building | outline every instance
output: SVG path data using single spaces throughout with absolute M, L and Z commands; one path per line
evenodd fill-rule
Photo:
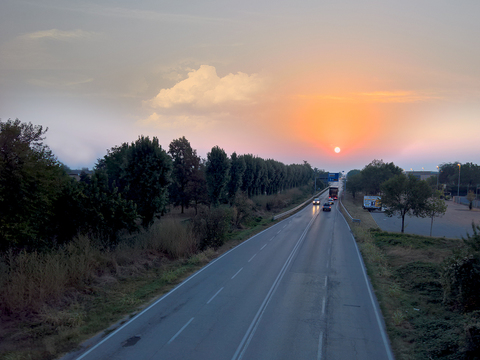
M 87 169 L 83 169 L 81 170 L 70 170 L 68 173 L 68 175 L 78 181 L 80 180 L 80 177 L 82 172 L 86 173 L 89 177 L 93 174 L 93 171 Z
M 412 175 L 416 177 L 417 179 L 421 180 L 425 180 L 431 177 L 437 177 L 439 173 L 438 171 L 405 171 L 405 174 L 408 175 Z

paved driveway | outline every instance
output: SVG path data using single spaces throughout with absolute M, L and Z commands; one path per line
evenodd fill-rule
M 457 238 L 465 237 L 467 233 L 472 234 L 472 221 L 480 225 L 480 209 L 475 209 L 469 210 L 468 206 L 457 204 L 452 201 L 445 202 L 448 206 L 445 216 L 434 218 L 432 236 L 436 237 Z M 430 232 L 431 218 L 419 218 L 406 216 L 405 221 L 405 233 L 429 236 Z M 401 232 L 401 218 L 395 217 L 388 218 L 383 212 L 371 212 L 372 216 L 380 228 L 385 231 L 397 232 Z

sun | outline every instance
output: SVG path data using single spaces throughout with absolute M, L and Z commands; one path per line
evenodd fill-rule
M 334 151 L 337 153 L 339 153 L 341 151 L 340 147 L 335 147 Z

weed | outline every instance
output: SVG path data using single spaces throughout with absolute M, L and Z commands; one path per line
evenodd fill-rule
M 393 314 L 392 319 L 395 325 L 398 326 L 404 322 L 406 318 L 406 315 L 404 311 L 398 309 L 396 310 L 395 310 Z
M 450 257 L 454 251 L 463 245 L 461 241 L 455 239 L 433 238 L 407 234 L 389 233 L 371 227 L 362 219 L 361 224 L 351 227 L 360 248 L 383 313 L 396 359 L 473 359 L 478 357 L 480 346 L 480 315 L 471 318 L 443 304 L 442 273 L 445 259 Z M 347 199 L 344 203 L 350 213 L 356 213 L 362 215 L 358 204 Z M 452 284 L 452 293 L 456 291 Z

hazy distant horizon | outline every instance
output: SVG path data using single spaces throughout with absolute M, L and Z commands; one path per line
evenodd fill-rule
M 445 162 L 478 163 L 480 123 L 480 47 L 478 43 L 480 2 L 472 0 L 457 2 L 427 0 L 390 3 L 378 0 L 300 1 L 212 1 L 194 3 L 121 0 L 117 1 L 4 0 L 0 5 L 0 119 L 10 118 L 48 127 L 46 142 L 60 161 L 73 169 L 91 168 L 111 147 L 134 141 L 141 135 L 158 138 L 165 150 L 172 140 L 185 136 L 203 159 L 213 146 L 219 146 L 229 154 L 249 154 L 290 164 L 308 162 L 314 167 L 334 172 L 361 169 L 375 159 L 391 162 L 404 169 L 436 171 L 436 166 Z

